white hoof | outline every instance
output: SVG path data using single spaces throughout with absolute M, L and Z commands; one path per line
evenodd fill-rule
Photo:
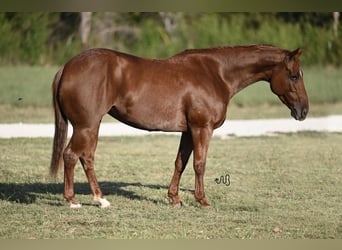
M 99 198 L 98 200 L 100 203 L 100 207 L 103 208 L 110 207 L 110 202 L 104 198 Z
M 70 203 L 70 208 L 75 209 L 83 207 L 82 206 L 80 203 L 75 203 L 77 204 Z

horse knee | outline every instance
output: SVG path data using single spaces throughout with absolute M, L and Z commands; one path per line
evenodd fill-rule
M 204 161 L 196 161 L 194 164 L 194 169 L 196 174 L 199 175 L 204 174 L 205 166 L 206 162 Z

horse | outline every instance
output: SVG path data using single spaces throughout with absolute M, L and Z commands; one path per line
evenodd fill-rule
M 50 174 L 55 177 L 64 160 L 64 199 L 69 202 L 71 208 L 81 207 L 74 194 L 74 170 L 76 163 L 80 160 L 89 183 L 94 200 L 102 207 L 110 206 L 109 201 L 104 197 L 95 175 L 94 166 L 94 155 L 98 140 L 99 127 L 103 116 L 107 114 L 128 125 L 141 129 L 151 131 L 180 132 L 181 136 L 173 175 L 168 190 L 168 196 L 173 206 L 181 206 L 182 202 L 179 196 L 179 187 L 181 176 L 193 151 L 193 165 L 195 176 L 195 200 L 205 207 L 210 205 L 206 198 L 204 188 L 204 177 L 207 153 L 213 130 L 221 126 L 226 119 L 227 107 L 232 97 L 241 90 L 253 83 L 260 81 L 269 82 L 271 91 L 288 107 L 293 118 L 300 121 L 306 118 L 309 108 L 309 103 L 303 80 L 303 73 L 299 58 L 303 51 L 301 48 L 291 51 L 268 45 L 240 45 L 186 50 L 168 58 L 160 59 L 150 59 L 104 48 L 95 48 L 84 51 L 71 59 L 56 73 L 52 86 L 55 117 L 55 129 Z M 73 134 L 66 145 L 68 122 L 73 126 Z

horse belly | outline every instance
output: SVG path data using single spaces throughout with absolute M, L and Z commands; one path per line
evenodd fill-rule
M 143 104 L 137 105 L 129 108 L 118 105 L 117 106 L 113 106 L 109 113 L 111 115 L 115 118 L 122 122 L 134 127 L 145 130 L 152 131 L 179 132 L 187 130 L 187 124 L 186 120 L 185 115 L 182 111 L 172 108 L 165 107 L 165 105 L 159 106 L 152 103 L 147 103 Z

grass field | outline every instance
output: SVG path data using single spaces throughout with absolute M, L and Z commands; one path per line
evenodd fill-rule
M 194 178 L 192 165 L 185 171 L 181 184 L 181 196 L 186 206 L 179 209 L 171 208 L 166 193 L 173 171 L 173 165 L 179 138 L 175 136 L 124 137 L 100 138 L 96 156 L 96 166 L 98 178 L 107 198 L 113 205 L 107 209 L 100 209 L 92 200 L 88 184 L 79 164 L 76 170 L 76 193 L 84 207 L 72 211 L 62 199 L 62 173 L 56 181 L 49 178 L 48 169 L 51 153 L 52 139 L 0 139 L 0 238 L 69 238 L 214 238 L 263 239 L 342 238 L 341 186 L 342 134 L 333 134 L 306 132 L 297 134 L 284 134 L 274 137 L 232 138 L 228 140 L 213 139 L 210 147 L 205 178 L 207 196 L 213 207 L 206 209 L 200 208 L 193 198 Z M 0 67 L 0 123 L 15 122 L 53 122 L 53 113 L 51 103 L 51 82 L 58 67 L 20 67 Z M 303 70 L 310 103 L 309 117 L 333 114 L 342 114 L 342 69 L 316 67 Z M 244 90 L 233 98 L 227 113 L 229 119 L 290 117 L 289 112 L 271 92 L 267 83 L 258 83 Z M 230 178 L 230 186 L 216 184 L 215 179 L 228 174 Z
M 177 136 L 157 136 L 100 138 L 96 156 L 96 168 L 99 181 L 107 198 L 113 205 L 107 209 L 101 209 L 93 202 L 85 176 L 81 167 L 77 166 L 75 175 L 77 196 L 84 206 L 80 209 L 71 210 L 62 198 L 62 173 L 55 182 L 48 177 L 48 169 L 51 152 L 52 139 L 0 139 L 0 234 L 0 238 L 40 238 L 147 238 L 151 239 L 178 238 L 214 238 L 263 239 L 342 238 L 342 212 L 341 208 L 342 176 L 341 168 L 342 156 L 342 134 L 333 134 L 307 132 L 296 134 L 284 134 L 274 137 L 232 138 L 225 140 L 214 138 L 210 147 L 205 178 L 206 194 L 212 206 L 208 209 L 200 208 L 193 198 L 194 173 L 191 165 L 186 169 L 181 182 L 181 196 L 185 205 L 181 209 L 171 208 L 166 193 L 173 171 L 173 163 L 179 139 Z M 217 184 L 214 180 L 226 174 L 230 174 L 230 185 Z
M 54 117 L 52 109 L 51 85 L 54 75 L 57 71 L 57 67 L 30 67 L 26 66 L 12 67 L 0 67 L 0 123 L 25 122 L 53 122 Z M 316 67 L 304 69 L 304 77 L 310 101 L 310 110 L 309 117 L 333 114 L 342 114 L 342 70 L 334 68 L 323 68 Z M 267 83 L 257 83 L 247 88 L 236 95 L 232 100 L 228 110 L 228 117 L 232 119 L 241 119 L 290 117 L 289 110 L 283 106 L 276 96 L 272 94 Z

